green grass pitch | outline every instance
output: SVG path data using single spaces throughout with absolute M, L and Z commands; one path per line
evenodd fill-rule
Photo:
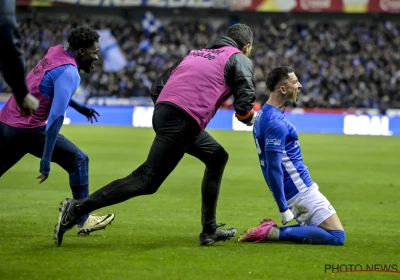
M 189 279 L 400 279 L 400 274 L 382 273 L 345 273 L 339 274 L 325 273 L 325 265 L 356 264 L 396 264 L 400 270 L 400 227 L 397 219 L 399 215 L 400 187 L 400 139 L 395 137 L 385 137 L 301 134 L 300 141 L 304 157 L 314 181 L 318 183 L 321 191 L 332 202 L 347 232 L 347 241 L 344 247 L 301 245 L 282 243 L 242 244 L 234 240 L 218 243 L 211 247 L 198 246 L 198 236 L 201 230 L 200 217 L 200 187 L 204 166 L 200 161 L 187 155 L 164 183 L 156 194 L 132 199 L 121 204 L 99 209 L 100 213 L 116 213 L 116 219 L 106 230 L 93 233 L 87 237 L 77 237 L 75 228 L 66 233 L 62 247 L 55 247 L 53 240 L 53 227 L 58 217 L 58 208 L 60 200 L 71 196 L 68 184 L 68 176 L 58 165 L 52 164 L 50 177 L 44 184 L 38 184 L 39 159 L 28 155 L 0 179 L 0 279 L 69 279 L 73 280 L 88 279 Z M 230 157 L 223 180 L 218 207 L 218 222 L 238 228 L 238 234 L 255 225 L 263 218 L 268 217 L 280 221 L 277 207 L 262 177 L 251 132 L 209 131 L 229 151 Z M 154 136 L 153 130 L 116 127 L 65 126 L 61 131 L 90 156 L 90 182 L 91 192 L 116 179 L 127 175 L 144 161 Z

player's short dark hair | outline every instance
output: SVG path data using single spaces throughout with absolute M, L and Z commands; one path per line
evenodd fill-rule
M 69 42 L 69 47 L 75 50 L 77 50 L 81 48 L 88 48 L 92 46 L 97 42 L 98 42 L 100 36 L 96 31 L 89 27 L 78 27 L 73 29 L 72 29 L 70 33 L 67 38 L 68 44 Z
M 289 79 L 289 74 L 294 72 L 292 68 L 288 66 L 280 66 L 275 68 L 268 74 L 268 75 L 266 79 L 266 85 L 268 89 L 272 92 L 275 88 L 279 82 L 285 79 Z
M 247 25 L 238 23 L 231 26 L 226 30 L 226 34 L 225 35 L 229 37 L 235 41 L 238 45 L 239 49 L 242 49 L 245 45 L 250 44 L 252 44 L 253 40 L 253 33 L 251 29 Z

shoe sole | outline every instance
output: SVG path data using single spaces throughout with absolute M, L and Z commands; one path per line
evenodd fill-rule
M 102 228 L 98 229 L 83 229 L 77 233 L 80 236 L 87 236 L 92 232 L 101 230 L 105 230 L 106 227 L 110 225 L 111 225 L 115 218 L 115 214 L 112 214 L 113 216 L 110 222 Z
M 55 245 L 58 247 L 62 244 L 63 238 L 64 233 L 70 229 L 65 230 L 61 230 L 61 224 L 62 218 L 66 209 L 68 202 L 69 201 L 65 200 L 61 202 L 60 203 L 61 207 L 59 209 L 60 213 L 58 221 L 55 226 L 54 230 L 55 236 L 54 235 Z
M 60 214 L 57 222 L 55 225 L 54 231 L 55 237 L 54 235 L 55 244 L 56 246 L 60 246 L 62 242 L 63 236 L 64 233 L 61 233 L 60 229 L 60 225 L 63 214 L 63 212 L 65 209 L 66 203 L 67 203 L 66 201 L 62 201 L 60 204 L 61 206 L 59 209 Z

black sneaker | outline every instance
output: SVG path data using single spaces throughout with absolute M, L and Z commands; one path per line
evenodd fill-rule
M 76 206 L 76 201 L 72 199 L 67 198 L 59 204 L 61 204 L 61 207 L 59 209 L 60 213 L 59 218 L 54 230 L 55 235 L 54 240 L 55 238 L 55 245 L 60 246 L 62 242 L 64 233 L 69 230 L 75 225 L 77 220 L 74 214 L 74 210 Z
M 200 241 L 200 245 L 206 246 L 210 246 L 216 242 L 222 241 L 226 241 L 234 237 L 237 231 L 235 228 L 223 229 L 218 228 L 224 225 L 223 223 L 223 225 L 219 225 L 216 230 L 213 234 L 201 233 L 199 237 Z

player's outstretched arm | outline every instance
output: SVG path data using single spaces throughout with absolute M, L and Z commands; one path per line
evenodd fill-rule
M 173 70 L 179 65 L 182 60 L 180 60 L 180 61 L 176 63 L 171 67 L 164 71 L 153 84 L 151 88 L 150 95 L 153 102 L 155 104 L 162 90 L 169 78 Z
M 254 74 L 253 65 L 250 59 L 243 54 L 239 53 L 232 56 L 228 63 L 227 67 L 230 67 L 227 72 L 228 72 L 228 84 L 234 97 L 233 105 L 235 109 L 236 113 L 235 115 L 238 120 L 246 124 L 251 125 L 253 124 L 255 115 L 253 110 L 255 98 L 255 91 Z
M 78 112 L 83 115 L 87 117 L 89 122 L 93 123 L 93 121 L 94 119 L 97 123 L 98 121 L 97 116 L 101 116 L 100 115 L 97 111 L 92 108 L 82 105 L 75 101 L 76 100 L 71 99 L 69 103 L 69 106 L 73 108 Z
M 55 144 L 57 140 L 57 137 L 64 121 L 64 115 L 72 96 L 75 92 L 80 82 L 80 78 L 76 68 L 70 67 L 63 72 L 54 83 L 54 95 L 46 128 L 46 136 L 44 149 L 40 164 L 40 171 L 41 175 L 38 177 L 41 183 L 48 178 L 50 171 L 50 163 Z
M 265 133 L 265 145 L 264 150 L 266 155 L 265 170 L 267 175 L 269 186 L 276 202 L 282 218 L 282 223 L 285 224 L 294 218 L 293 213 L 289 210 L 284 191 L 284 179 L 282 165 L 282 156 L 285 149 L 285 144 L 288 131 L 286 124 L 279 120 L 273 120 L 269 122 L 268 121 Z

